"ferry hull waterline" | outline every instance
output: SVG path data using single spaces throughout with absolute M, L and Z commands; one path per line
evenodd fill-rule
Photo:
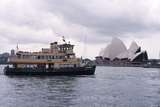
M 48 69 L 32 68 L 10 68 L 6 67 L 4 70 L 4 74 L 7 75 L 25 75 L 30 76 L 35 75 L 39 76 L 37 75 L 50 76 L 62 76 L 67 75 L 65 76 L 69 75 L 67 76 L 72 75 L 70 76 L 75 75 L 94 75 L 96 67 L 97 66 L 93 66 L 91 67 L 82 67 L 70 68 L 66 68 L 52 69 Z
M 77 58 L 74 52 L 73 51 L 74 45 L 70 44 L 70 42 L 66 42 L 63 36 L 63 39 L 64 43 L 62 44 L 58 44 L 58 42 L 56 42 L 50 43 L 50 47 L 48 48 L 42 48 L 42 50 L 37 52 L 31 52 L 21 51 L 17 50 L 16 54 L 13 54 L 9 57 L 8 62 L 9 66 L 5 67 L 4 72 L 5 75 L 45 75 L 49 76 L 60 75 L 94 75 L 96 67 L 92 60 L 87 59 Z

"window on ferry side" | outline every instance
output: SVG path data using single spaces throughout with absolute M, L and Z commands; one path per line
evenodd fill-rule
M 37 56 L 37 59 L 40 59 L 40 56 Z
M 48 56 L 48 59 L 51 59 L 51 56 Z
M 52 59 L 54 59 L 54 56 L 52 56 Z
M 41 56 L 41 59 L 44 59 L 44 56 Z
M 63 56 L 59 56 L 59 59 L 63 59 Z
M 55 59 L 57 59 L 57 56 L 54 56 Z

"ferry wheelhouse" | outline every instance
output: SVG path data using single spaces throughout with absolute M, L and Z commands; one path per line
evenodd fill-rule
M 91 75 L 95 73 L 95 70 L 96 66 L 90 61 L 85 61 L 80 58 L 76 58 L 76 56 L 74 52 L 73 51 L 74 47 L 75 46 L 69 43 L 58 44 L 58 42 L 52 42 L 54 43 L 50 43 L 50 48 L 41 48 L 43 49 L 39 52 L 30 52 L 18 51 L 16 54 L 16 55 L 10 57 L 8 61 L 9 64 L 13 66 L 12 67 L 10 66 L 5 67 L 4 72 L 7 75 Z

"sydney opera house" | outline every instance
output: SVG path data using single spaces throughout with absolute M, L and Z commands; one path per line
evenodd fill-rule
M 96 57 L 96 63 L 99 64 L 123 64 L 121 65 L 128 64 L 140 64 L 144 63 L 148 60 L 148 56 L 146 51 L 142 51 L 140 46 L 138 46 L 136 42 L 133 41 L 128 49 L 127 49 L 125 45 L 121 40 L 117 38 L 113 38 L 110 44 L 105 47 L 107 48 L 104 48 L 104 49 L 100 51 L 99 56 Z

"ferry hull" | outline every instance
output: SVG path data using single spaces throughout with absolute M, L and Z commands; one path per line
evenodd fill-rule
M 83 67 L 69 68 L 65 68 L 53 69 L 49 69 L 33 68 L 10 68 L 6 67 L 4 70 L 4 74 L 7 75 L 29 75 L 27 76 L 38 75 L 51 76 L 66 75 L 94 75 L 96 67 L 97 66 L 94 66 L 90 67 Z

